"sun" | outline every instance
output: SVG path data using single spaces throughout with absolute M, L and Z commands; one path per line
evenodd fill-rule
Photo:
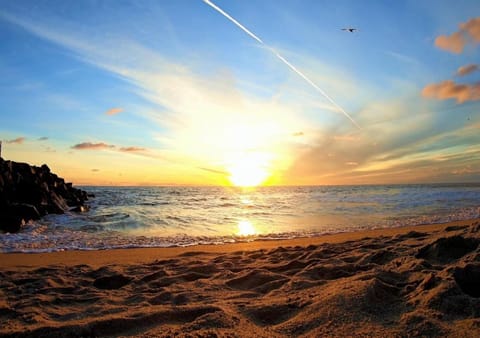
M 229 167 L 228 170 L 230 174 L 229 178 L 233 185 L 241 187 L 254 187 L 259 185 L 263 183 L 269 176 L 269 172 L 267 168 L 267 161 L 265 157 L 260 154 L 247 154 L 237 158 Z

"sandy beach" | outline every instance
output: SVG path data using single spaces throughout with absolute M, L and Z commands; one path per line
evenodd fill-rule
M 398 337 L 419 336 L 480 337 L 480 221 L 474 220 L 444 224 L 396 228 L 337 234 L 283 241 L 260 241 L 214 246 L 199 246 L 183 248 L 86 251 L 72 251 L 43 254 L 0 254 L 0 337 L 103 337 L 116 336 L 165 337 L 314 337 L 326 336 L 349 337 Z

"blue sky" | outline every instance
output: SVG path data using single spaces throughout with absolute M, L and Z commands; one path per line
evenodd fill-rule
M 227 184 L 240 172 L 247 172 L 267 184 L 350 184 L 478 181 L 480 177 L 480 102 L 479 70 L 480 14 L 477 1 L 272 1 L 213 1 L 217 5 L 265 43 L 260 43 L 206 2 L 190 1 L 3 1 L 0 11 L 0 139 L 4 140 L 3 157 L 38 164 L 46 162 L 58 173 L 79 184 Z M 300 72 L 295 72 L 274 53 L 279 54 Z M 359 28 L 353 33 L 342 31 L 345 26 Z M 312 83 L 334 100 L 333 105 Z M 353 118 L 353 124 L 341 110 Z

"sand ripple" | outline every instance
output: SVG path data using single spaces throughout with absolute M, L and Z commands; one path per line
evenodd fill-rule
M 450 227 L 443 231 L 428 233 L 412 232 L 392 237 L 369 238 L 337 244 L 311 245 L 307 247 L 281 247 L 270 250 L 245 251 L 223 254 L 191 252 L 166 260 L 161 260 L 146 264 L 107 266 L 96 269 L 86 265 L 68 266 L 49 266 L 38 269 L 15 271 L 0 268 L 0 337 L 101 337 L 106 336 L 179 337 L 291 337 L 350 336 L 363 337 L 450 336 L 480 337 L 480 224 L 473 223 L 466 227 Z

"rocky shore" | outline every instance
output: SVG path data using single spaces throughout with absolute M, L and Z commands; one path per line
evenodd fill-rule
M 13 233 L 20 231 L 22 227 L 30 220 L 35 220 L 47 214 L 63 214 L 66 210 L 83 211 L 87 210 L 85 203 L 88 199 L 88 196 L 86 192 L 73 187 L 71 183 L 66 183 L 64 179 L 51 172 L 49 167 L 45 164 L 40 167 L 34 166 L 24 163 L 9 161 L 0 158 L 0 231 Z

